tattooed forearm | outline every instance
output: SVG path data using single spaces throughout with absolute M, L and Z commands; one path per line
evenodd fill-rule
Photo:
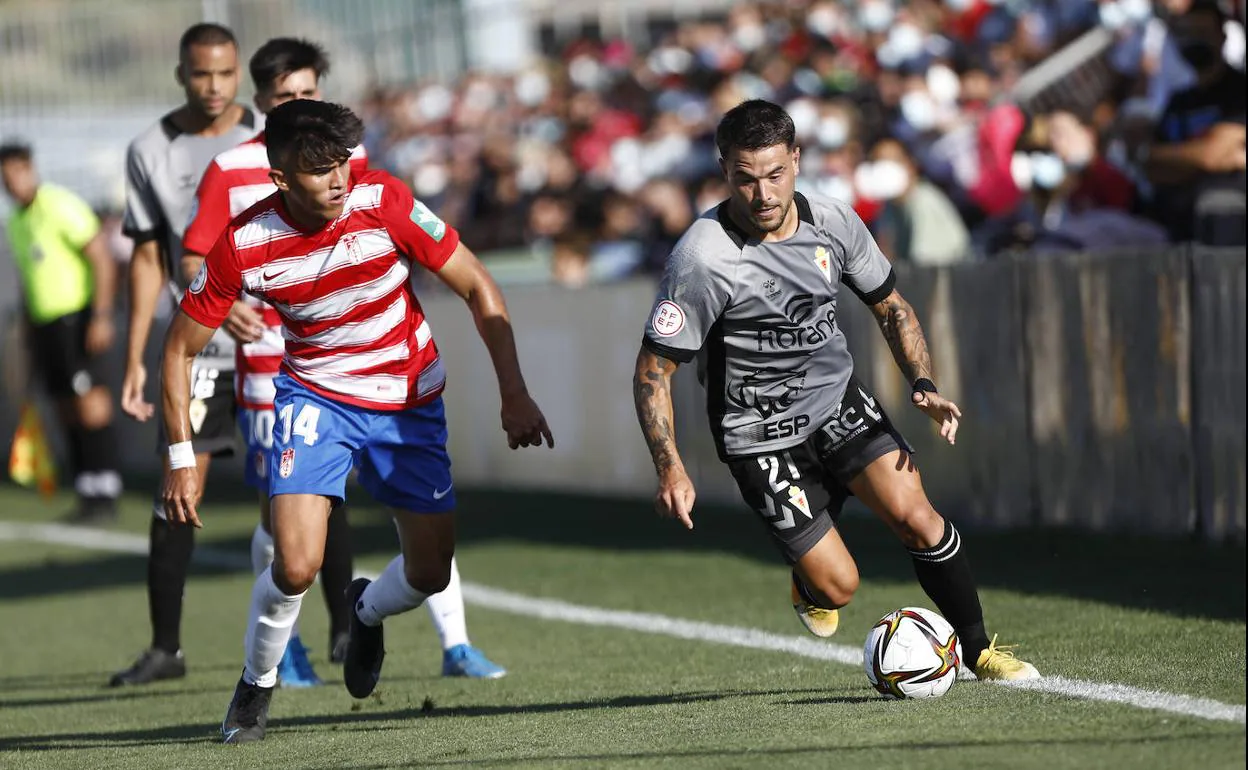
M 657 356 L 643 348 L 638 356 L 633 383 L 633 391 L 636 413 L 657 472 L 662 474 L 680 463 L 672 427 L 673 419 L 673 408 L 671 396 L 671 376 L 677 365 L 673 362 Z
M 919 378 L 932 378 L 932 367 L 927 342 L 914 310 L 898 292 L 894 291 L 883 301 L 871 307 L 896 361 L 907 381 L 912 383 Z

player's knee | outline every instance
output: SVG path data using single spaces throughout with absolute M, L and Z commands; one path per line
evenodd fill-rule
M 845 574 L 821 576 L 818 580 L 807 581 L 808 587 L 818 594 L 815 598 L 820 600 L 819 605 L 828 609 L 837 609 L 850 604 L 859 586 L 859 578 L 857 570 Z
M 446 589 L 450 580 L 450 565 L 449 560 L 444 564 L 413 564 L 408 561 L 405 565 L 405 577 L 410 586 L 416 590 L 426 595 L 431 595 L 440 593 Z
M 894 513 L 893 529 L 906 547 L 910 549 L 918 549 L 929 548 L 939 544 L 944 528 L 944 521 L 925 498 L 924 500 L 903 507 Z
M 288 595 L 302 594 L 313 584 L 320 568 L 319 560 L 303 558 L 286 559 L 280 563 L 275 562 L 273 568 L 273 579 L 278 588 Z

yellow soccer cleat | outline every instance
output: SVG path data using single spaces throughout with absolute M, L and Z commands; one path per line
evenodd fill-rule
M 839 611 L 835 609 L 825 609 L 809 603 L 802 597 L 797 588 L 796 584 L 791 584 L 791 597 L 794 609 L 802 623 L 811 634 L 821 638 L 828 638 L 835 634 L 839 625 Z
M 988 647 L 981 652 L 974 668 L 977 678 L 983 680 L 991 679 L 1013 681 L 1038 679 L 1042 677 L 1031 663 L 1020 660 L 1015 657 L 1011 646 L 996 647 L 996 634 Z

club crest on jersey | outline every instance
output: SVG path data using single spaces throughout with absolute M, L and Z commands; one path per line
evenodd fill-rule
M 419 226 L 436 242 L 440 242 L 446 233 L 446 224 L 426 206 L 417 199 L 414 204 L 410 217 L 412 222 Z
M 828 251 L 824 246 L 819 246 L 816 250 L 813 260 L 827 281 L 831 284 L 831 259 Z
M 279 474 L 281 478 L 289 478 L 293 472 L 295 456 L 295 452 L 294 448 L 286 448 L 281 454 L 279 466 Z
M 651 325 L 655 334 L 661 337 L 671 337 L 680 332 L 685 323 L 685 316 L 683 310 L 675 303 L 669 300 L 663 300 L 656 308 L 652 317 Z

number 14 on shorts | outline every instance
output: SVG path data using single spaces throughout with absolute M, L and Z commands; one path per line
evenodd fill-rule
M 303 439 L 305 445 L 310 446 L 314 445 L 318 438 L 317 427 L 321 413 L 320 408 L 309 404 L 303 404 L 296 416 L 294 410 L 295 404 L 287 404 L 280 411 L 278 416 L 282 433 L 282 444 L 290 444 L 292 434 Z

